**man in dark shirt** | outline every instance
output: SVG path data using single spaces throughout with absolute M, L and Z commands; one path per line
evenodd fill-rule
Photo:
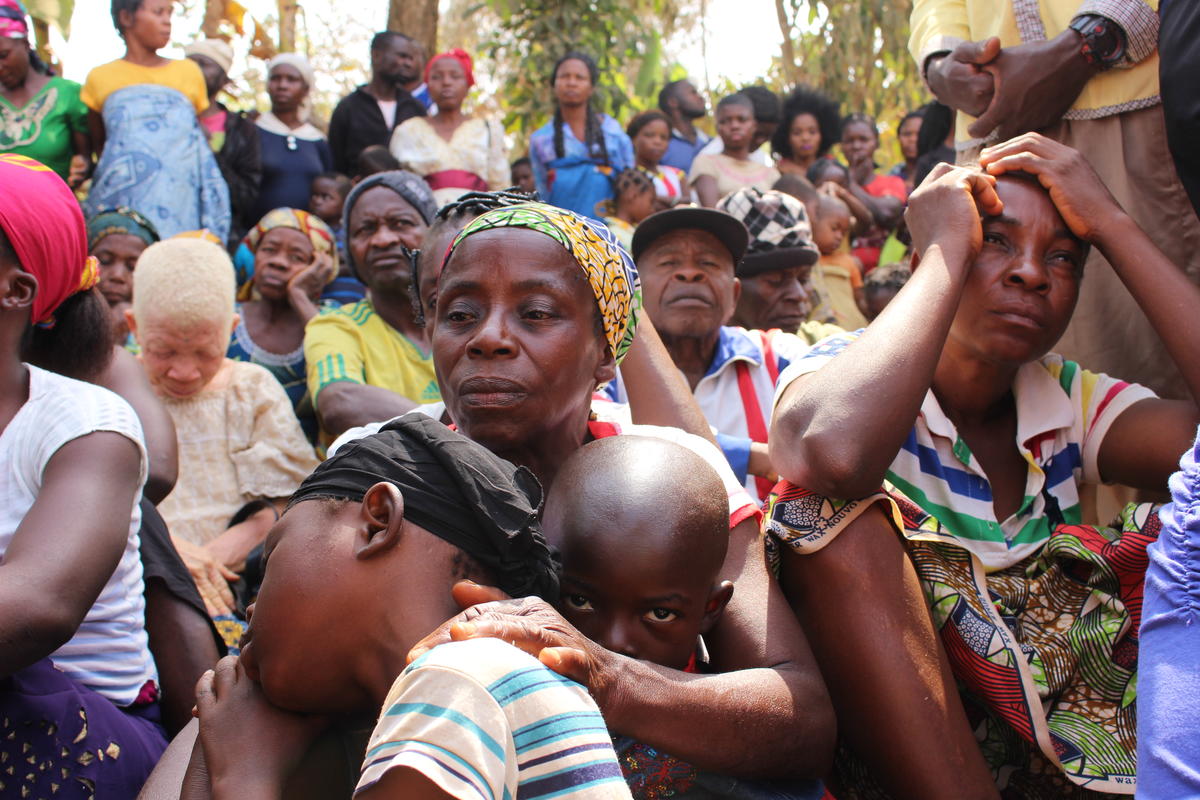
M 426 107 L 403 88 L 403 83 L 422 70 L 418 48 L 403 34 L 385 31 L 376 34 L 371 43 L 372 79 L 340 101 L 333 113 L 328 130 L 328 139 L 336 172 L 349 175 L 354 174 L 356 159 L 361 151 L 372 144 L 388 147 L 394 128 L 411 117 L 425 115 Z

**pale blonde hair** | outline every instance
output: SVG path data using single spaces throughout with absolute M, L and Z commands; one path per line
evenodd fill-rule
M 132 313 L 138 324 L 145 324 L 149 319 L 183 327 L 208 322 L 217 323 L 222 326 L 231 324 L 234 312 L 236 290 L 233 264 L 223 248 L 206 240 L 182 238 L 166 240 L 148 246 L 138 259 L 133 278 Z

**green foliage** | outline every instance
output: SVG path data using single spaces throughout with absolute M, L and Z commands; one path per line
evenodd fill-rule
M 896 157 L 894 129 L 904 113 L 930 100 L 917 67 L 908 51 L 910 0 L 775 0 L 790 48 L 786 44 L 779 66 L 780 76 L 789 84 L 804 82 L 819 87 L 841 102 L 843 113 L 861 111 L 875 116 L 883 131 L 880 156 L 883 162 Z
M 584 52 L 595 58 L 601 74 L 593 99 L 593 107 L 621 119 L 656 104 L 657 92 L 666 79 L 683 71 L 677 65 L 663 66 L 663 41 L 674 23 L 679 0 L 485 0 L 484 5 L 500 20 L 496 30 L 480 42 L 483 51 L 500 72 L 500 92 L 506 128 L 522 141 L 553 116 L 552 69 L 559 57 L 572 49 Z

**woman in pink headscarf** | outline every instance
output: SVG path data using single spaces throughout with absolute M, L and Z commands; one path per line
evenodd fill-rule
M 100 273 L 95 257 L 89 257 L 83 215 L 70 189 L 49 167 L 19 154 L 0 155 L 0 642 L 0 763 L 21 764 L 20 772 L 0 775 L 2 796 L 133 797 L 166 746 L 158 698 L 158 673 L 147 642 L 142 561 L 139 557 L 140 500 L 149 467 L 139 416 L 125 400 L 104 388 L 65 376 L 96 379 L 112 357 L 107 305 L 94 287 Z
M 487 191 L 507 187 L 511 182 L 502 129 L 493 121 L 463 113 L 463 103 L 474 81 L 471 57 L 462 49 L 454 49 L 434 56 L 425 67 L 425 81 L 437 110 L 433 116 L 411 118 L 400 125 L 392 135 L 390 150 L 405 168 L 426 178 L 439 206 L 452 201 L 468 191 Z

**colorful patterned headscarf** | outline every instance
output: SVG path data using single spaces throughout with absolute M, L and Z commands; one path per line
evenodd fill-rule
M 89 251 L 93 250 L 106 237 L 113 234 L 131 235 L 140 239 L 148 246 L 161 239 L 154 225 L 144 216 L 130 208 L 122 206 L 114 209 L 102 211 L 87 221 L 87 235 Z
M 53 170 L 34 159 L 11 153 L 0 153 L 0 223 L 22 270 L 34 276 L 38 283 L 32 306 L 31 320 L 34 324 L 51 324 L 54 311 L 74 293 L 91 289 L 100 277 L 97 258 L 88 256 L 86 230 L 82 212 L 71 190 Z
M 633 342 L 641 303 L 640 280 L 632 256 L 619 244 L 607 225 L 564 209 L 540 203 L 527 203 L 487 212 L 470 223 L 458 234 L 448 249 L 443 264 L 443 268 L 465 238 L 477 233 L 503 228 L 525 228 L 545 234 L 555 240 L 574 258 L 586 275 L 600 311 L 606 340 L 617 362 L 621 361 Z
M 18 0 L 0 0 L 0 38 L 19 39 L 28 39 L 28 27 L 25 8 Z
M 245 237 L 244 242 L 251 252 L 256 252 L 258 247 L 266 233 L 277 228 L 288 228 L 296 230 L 308 237 L 314 248 L 314 253 L 325 253 L 331 257 L 334 268 L 332 276 L 337 277 L 337 251 L 334 234 L 325 222 L 309 212 L 291 208 L 277 208 L 267 213 Z

